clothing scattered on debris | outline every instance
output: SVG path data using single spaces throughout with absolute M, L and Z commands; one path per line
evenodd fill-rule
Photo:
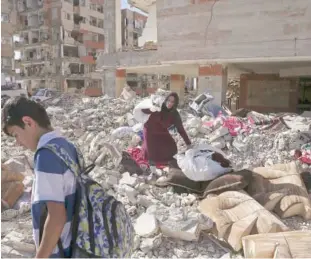
M 191 147 L 186 148 L 185 137 L 177 133 L 175 129 L 170 129 L 169 137 L 176 142 L 178 152 L 174 160 L 163 163 L 157 163 L 157 180 L 153 183 L 146 181 L 150 165 L 143 152 L 146 132 L 142 135 L 144 123 L 151 117 L 147 115 L 137 121 L 137 110 L 133 111 L 142 100 L 126 88 L 121 98 L 113 99 L 106 96 L 91 98 L 66 94 L 45 103 L 55 129 L 79 147 L 85 158 L 87 164 L 95 163 L 96 167 L 89 175 L 101 184 L 105 190 L 123 203 L 133 222 L 136 232 L 133 257 L 208 257 L 219 258 L 223 256 L 230 258 L 229 251 L 239 252 L 250 258 L 275 256 L 280 256 L 284 241 L 284 236 L 290 235 L 289 252 L 290 258 L 307 256 L 311 254 L 308 246 L 297 250 L 290 244 L 296 244 L 295 240 L 311 234 L 310 176 L 311 162 L 311 117 L 289 113 L 275 114 L 261 114 L 253 111 L 241 110 L 231 114 L 224 108 L 211 105 L 213 97 L 208 94 L 196 97 L 189 94 L 183 107 L 179 107 L 179 112 L 185 131 L 192 143 Z M 2 256 L 33 257 L 34 253 L 30 221 L 30 196 L 32 181 L 33 154 L 16 146 L 13 140 L 2 133 L 2 178 Z M 269 246 L 263 253 L 261 247 L 265 239 L 280 243 L 279 248 Z M 155 105 L 163 99 L 163 92 L 143 102 Z M 212 231 L 215 225 L 218 231 Z

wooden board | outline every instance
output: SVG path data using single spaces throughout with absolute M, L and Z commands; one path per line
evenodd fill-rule
M 242 249 L 242 237 L 253 234 L 264 233 L 270 233 L 290 230 L 281 221 L 262 206 L 255 200 L 243 191 L 227 191 L 215 196 L 205 198 L 199 205 L 199 210 L 213 220 L 216 224 L 217 234 L 219 238 L 224 238 L 235 251 Z
M 245 258 L 310 258 L 311 254 L 311 231 L 291 231 L 289 232 L 273 233 L 265 234 L 251 235 L 247 236 L 242 239 L 244 253 Z
M 311 219 L 311 203 L 305 186 L 300 176 L 300 172 L 295 162 L 287 164 L 279 164 L 269 167 L 259 167 L 254 169 L 253 178 L 248 187 L 248 193 L 269 211 L 272 211 L 282 218 L 290 217 L 296 215 L 302 216 L 305 220 Z

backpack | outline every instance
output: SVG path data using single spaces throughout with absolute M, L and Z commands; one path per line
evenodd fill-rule
M 48 149 L 58 156 L 76 176 L 76 194 L 74 215 L 71 227 L 72 227 L 71 258 L 126 258 L 130 257 L 133 249 L 135 232 L 129 216 L 123 204 L 115 199 L 113 196 L 107 195 L 100 184 L 90 178 L 88 174 L 95 166 L 84 167 L 84 161 L 81 152 L 76 148 L 78 156 L 78 163 L 72 159 L 65 149 L 58 145 L 54 144 L 47 144 L 41 148 Z M 61 254 L 63 255 L 62 243 L 59 240 L 58 245 Z M 40 226 L 40 240 L 43 231 Z

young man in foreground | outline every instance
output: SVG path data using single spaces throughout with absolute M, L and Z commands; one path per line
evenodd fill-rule
M 76 149 L 71 143 L 54 131 L 46 111 L 40 104 L 23 97 L 17 97 L 7 101 L 2 111 L 2 128 L 6 134 L 15 138 L 18 144 L 36 153 L 34 158 L 35 166 L 34 170 L 35 176 L 32 193 L 32 211 L 33 231 L 35 243 L 37 249 L 36 258 L 61 257 L 70 257 L 71 225 L 73 215 L 76 186 L 76 180 L 74 175 L 60 158 L 51 151 L 47 149 L 39 149 L 48 143 L 54 143 L 65 149 L 74 161 L 78 161 Z M 47 208 L 47 217 L 44 224 L 43 232 L 41 236 L 41 243 L 39 242 L 40 234 L 41 215 L 44 208 Z M 63 254 L 59 251 L 58 242 L 61 237 Z

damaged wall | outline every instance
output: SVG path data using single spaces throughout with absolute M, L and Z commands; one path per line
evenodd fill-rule
M 257 111 L 258 112 L 296 112 L 296 108 L 298 101 L 298 84 L 296 79 L 287 79 L 281 78 L 277 75 L 273 75 L 243 74 L 240 78 L 240 108 L 245 108 Z
M 157 33 L 158 35 L 157 28 L 157 10 L 156 3 L 153 3 L 149 8 L 148 12 L 149 10 L 147 21 L 144 29 L 143 30 L 142 35 L 138 40 L 139 46 L 142 47 L 146 42 L 151 41 L 155 43 L 157 43 Z
M 311 34 L 311 1 L 301 0 L 294 1 L 288 0 L 277 0 L 273 1 L 267 0 L 250 0 L 246 1 L 226 0 L 211 1 L 209 0 L 181 0 L 177 1 L 165 0 L 157 0 L 157 19 L 159 51 L 164 60 L 171 60 L 203 58 L 240 58 L 265 57 L 304 56 L 310 56 L 311 38 L 307 36 Z

